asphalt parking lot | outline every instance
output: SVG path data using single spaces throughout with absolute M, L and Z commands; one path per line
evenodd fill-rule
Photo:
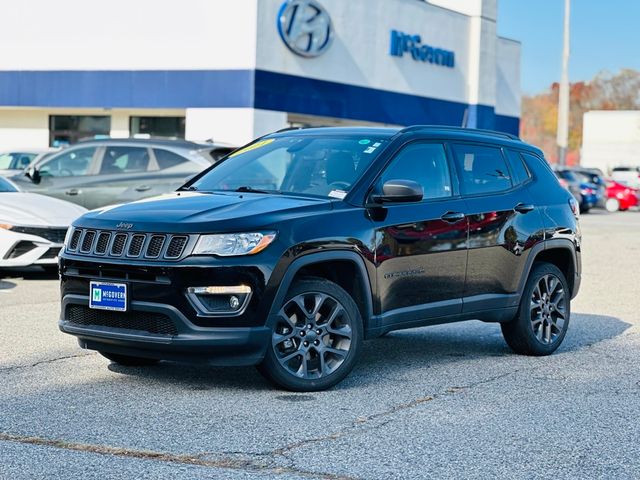
M 323 393 L 295 394 L 275 390 L 252 368 L 213 368 L 164 363 L 154 367 L 128 368 L 112 365 L 98 354 L 79 349 L 74 339 L 57 331 L 58 281 L 38 271 L 1 273 L 0 287 L 0 479 L 63 478 L 363 478 L 640 478 L 640 294 L 640 212 L 596 213 L 583 216 L 583 280 L 581 293 L 573 303 L 572 325 L 559 353 L 542 359 L 513 355 L 502 339 L 498 325 L 470 322 L 399 332 L 365 343 L 364 356 L 353 373 L 335 389 Z

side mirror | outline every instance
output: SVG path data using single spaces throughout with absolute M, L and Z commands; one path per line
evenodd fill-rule
M 423 199 L 424 193 L 422 186 L 415 181 L 398 179 L 399 180 L 389 180 L 382 185 L 381 193 L 377 192 L 372 194 L 370 198 L 375 204 L 388 203 L 401 203 L 418 202 Z
M 41 177 L 41 176 L 38 170 L 35 166 L 29 166 L 25 172 L 25 176 L 26 176 L 35 184 L 36 184 L 40 183 Z

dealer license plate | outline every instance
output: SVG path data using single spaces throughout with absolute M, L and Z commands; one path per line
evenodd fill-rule
M 127 307 L 127 285 L 125 284 L 102 282 L 98 282 L 90 281 L 90 308 L 95 309 L 118 311 L 126 311 Z

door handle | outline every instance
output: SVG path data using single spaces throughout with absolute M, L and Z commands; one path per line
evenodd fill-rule
M 441 219 L 446 222 L 451 223 L 456 223 L 466 218 L 465 214 L 460 212 L 447 212 L 441 216 Z
M 147 185 L 141 185 L 137 187 L 134 189 L 138 192 L 142 192 L 147 191 L 151 189 L 151 186 Z
M 79 194 L 80 192 L 80 190 L 73 188 L 68 190 L 67 191 L 66 189 L 65 194 L 71 196 L 75 196 Z
M 533 210 L 534 206 L 530 204 L 519 203 L 514 207 L 514 211 L 515 211 L 519 213 L 525 214 Z

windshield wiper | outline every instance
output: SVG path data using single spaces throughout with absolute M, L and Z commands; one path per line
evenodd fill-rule
M 198 189 L 198 187 L 194 186 L 190 186 L 186 187 L 182 187 L 177 190 L 181 191 L 197 191 Z
M 280 194 L 283 193 L 277 190 L 268 190 L 256 189 L 250 186 L 240 186 L 233 191 L 238 192 L 260 193 L 267 194 Z

